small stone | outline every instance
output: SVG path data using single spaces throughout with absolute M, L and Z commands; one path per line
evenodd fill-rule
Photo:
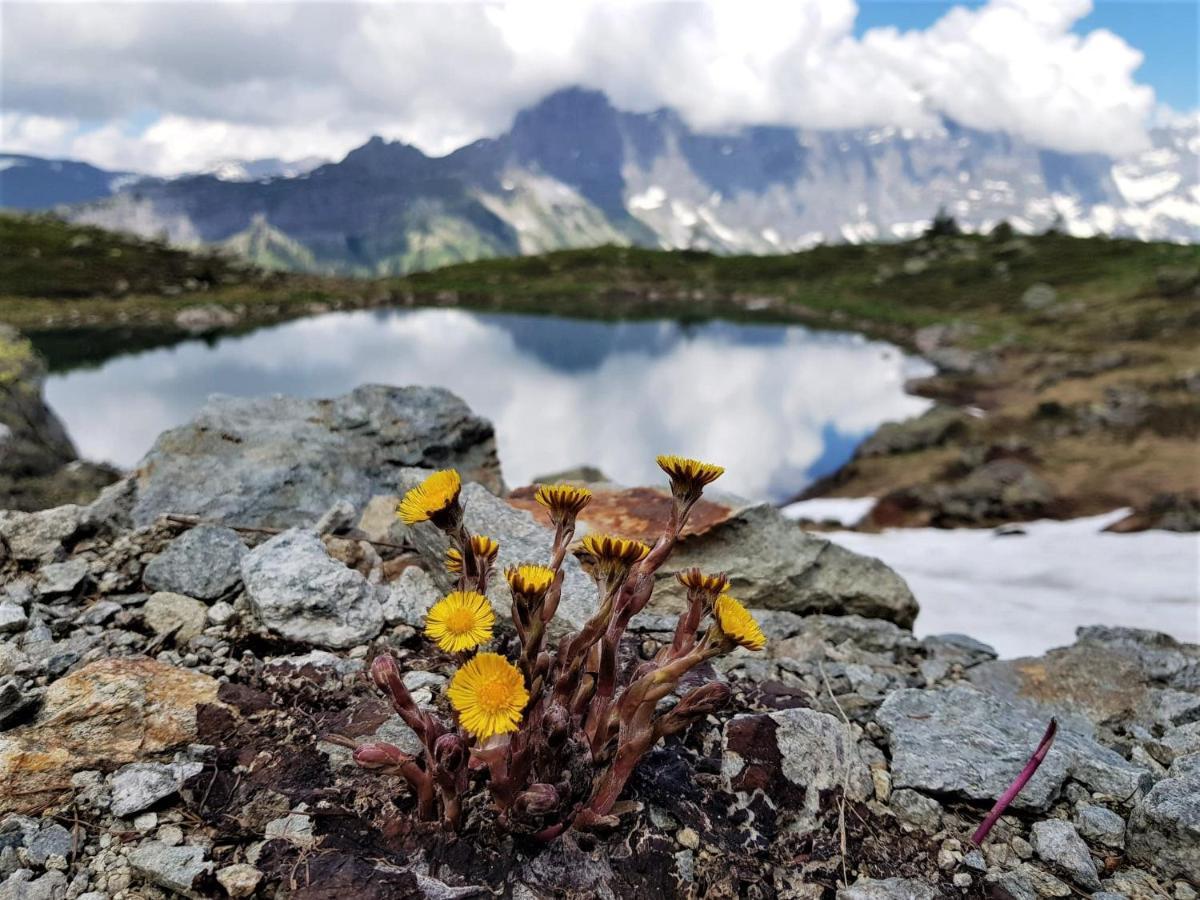
M 1032 832 L 1032 845 L 1039 858 L 1060 868 L 1081 886 L 1094 890 L 1100 889 L 1101 885 L 1098 873 L 1087 847 L 1072 824 L 1063 820 L 1043 820 L 1034 824 Z
M 38 832 L 29 842 L 27 849 L 27 857 L 32 864 L 42 867 L 50 856 L 68 857 L 73 849 L 73 841 L 70 830 L 54 822 L 43 824 Z
M 197 878 L 212 871 L 213 863 L 204 861 L 205 853 L 204 848 L 193 846 L 170 847 L 156 841 L 143 845 L 133 850 L 128 857 L 134 870 L 155 884 L 182 894 L 193 896 L 193 885 Z
M 175 631 L 175 643 L 181 646 L 202 633 L 207 623 L 207 608 L 201 601 L 176 593 L 160 592 L 151 596 L 143 608 L 142 614 L 144 622 L 157 636 Z
M 382 606 L 385 623 L 389 626 L 404 624 L 419 628 L 423 626 L 425 616 L 430 606 L 439 599 L 439 593 L 428 573 L 417 566 L 408 566 L 400 574 L 399 578 L 390 585 L 389 593 Z
M 303 848 L 311 848 L 314 844 L 316 839 L 312 830 L 312 821 L 310 817 L 303 814 L 294 813 L 268 822 L 264 830 L 265 838 L 270 839 L 276 838 L 285 840 L 294 845 Z
M 213 625 L 222 626 L 229 622 L 235 614 L 235 608 L 229 603 L 225 601 L 218 601 L 209 608 L 207 614 L 208 621 Z
M 1104 807 L 1090 804 L 1082 804 L 1076 810 L 1075 821 L 1079 834 L 1087 840 L 1122 849 L 1125 843 L 1125 821 L 1120 815 Z
M 154 558 L 146 568 L 143 577 L 144 584 L 152 590 L 170 592 L 210 601 L 228 594 L 239 582 L 241 561 L 247 551 L 238 533 L 226 527 L 202 525 L 193 528 L 173 540 L 164 552 Z
M 21 606 L 6 602 L 0 604 L 0 634 L 23 631 L 29 620 Z
M 980 872 L 986 871 L 987 865 L 982 853 L 979 849 L 972 849 L 965 854 L 963 858 L 963 864 L 967 867 Z
M 65 896 L 68 882 L 64 873 L 60 871 L 48 871 L 38 878 L 34 879 L 32 869 L 19 869 L 10 875 L 8 879 L 0 885 L 0 900 L 54 900 L 61 900 Z
M 38 594 L 43 597 L 54 597 L 73 593 L 89 575 L 89 567 L 87 561 L 81 558 L 74 558 L 64 562 L 43 566 L 39 573 Z
M 1033 881 L 1022 867 L 1005 871 L 989 873 L 985 879 L 987 883 L 1000 891 L 1002 896 L 1006 896 L 1015 900 L 1037 900 L 1038 895 L 1034 887 Z
M 380 600 L 387 596 L 386 588 L 370 584 L 362 575 L 330 557 L 320 538 L 313 532 L 292 528 L 272 538 L 248 553 L 242 562 L 241 570 L 250 609 L 264 628 L 289 640 L 330 648 L 350 648 L 375 638 L 385 623 Z
M 122 609 L 121 604 L 110 600 L 101 600 L 89 606 L 76 617 L 76 625 L 102 625 Z
M 1022 868 L 1027 874 L 1037 895 L 1041 897 L 1062 898 L 1072 896 L 1075 892 L 1068 884 L 1048 872 L 1032 865 L 1027 865 Z
M 962 888 L 968 888 L 972 883 L 972 877 L 969 873 L 961 872 L 955 874 L 952 879 L 953 884 L 957 887 Z
M 905 788 L 896 790 L 892 794 L 890 804 L 892 809 L 901 820 L 909 823 L 928 833 L 935 833 L 941 826 L 942 806 L 935 800 L 913 790 Z
M 242 898 L 252 896 L 263 876 L 262 872 L 253 866 L 244 863 L 227 866 L 217 871 L 216 878 L 231 898 Z
M 157 840 L 167 846 L 179 846 L 183 841 L 183 833 L 181 827 L 175 824 L 164 824 L 158 830 L 156 836 Z
M 153 829 L 157 826 L 158 818 L 157 813 L 152 811 L 143 813 L 135 817 L 133 821 L 134 828 L 140 833 L 146 833 Z
M 177 792 L 185 781 L 203 769 L 202 763 L 189 762 L 172 764 L 146 763 L 133 763 L 123 767 L 113 774 L 111 781 L 112 795 L 111 809 L 114 815 L 124 817 L 136 813 Z
M 676 834 L 676 838 L 679 844 L 690 850 L 694 850 L 698 849 L 700 842 L 699 834 L 693 829 L 689 827 L 684 827 Z
M 7 728 L 33 707 L 40 699 L 40 692 L 26 691 L 21 686 L 20 680 L 15 678 L 6 678 L 0 682 L 0 730 Z

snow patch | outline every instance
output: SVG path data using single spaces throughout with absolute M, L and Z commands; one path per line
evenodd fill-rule
M 1076 627 L 1099 624 L 1155 629 L 1187 642 L 1200 642 L 1200 544 L 1195 535 L 1156 531 L 1127 534 L 1104 533 L 1102 529 L 1129 514 L 1126 509 L 1098 516 L 1065 521 L 1040 521 L 1019 525 L 1024 534 L 1003 534 L 989 530 L 895 529 L 876 534 L 838 531 L 827 536 L 848 549 L 881 559 L 905 578 L 922 608 L 913 629 L 919 636 L 949 632 L 967 633 L 994 646 L 1003 657 L 1035 655 L 1073 642 Z

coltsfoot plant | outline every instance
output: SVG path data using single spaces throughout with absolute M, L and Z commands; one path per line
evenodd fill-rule
M 454 831 L 462 824 L 464 792 L 485 778 L 502 826 L 549 841 L 569 827 L 584 829 L 615 824 L 614 806 L 641 757 L 659 741 L 726 704 L 730 689 L 714 681 L 695 687 L 668 703 L 684 675 L 701 663 L 739 647 L 762 650 L 766 639 L 750 613 L 727 592 L 728 575 L 689 569 L 676 575 L 688 594 L 670 645 L 634 668 L 620 665 L 618 649 L 630 620 L 650 602 L 656 573 L 669 557 L 704 487 L 723 474 L 723 468 L 686 458 L 662 455 L 657 462 L 670 478 L 673 503 L 668 522 L 653 546 L 616 536 L 589 534 L 572 546 L 578 515 L 592 499 L 589 490 L 565 484 L 539 486 L 535 498 L 548 512 L 555 529 L 547 565 L 527 562 L 504 570 L 511 598 L 511 617 L 521 649 L 514 659 L 479 649 L 492 640 L 495 616 L 486 595 L 500 547 L 493 538 L 470 534 L 464 525 L 458 472 L 437 471 L 403 498 L 397 513 L 408 525 L 439 528 L 451 541 L 444 565 L 459 578 L 457 588 L 428 609 L 424 634 L 459 661 L 446 695 L 457 721 L 451 724 L 413 702 L 394 657 L 381 655 L 371 665 L 370 677 L 421 741 L 423 750 L 415 757 L 386 742 L 357 745 L 353 756 L 359 765 L 406 779 L 416 796 L 418 815 Z M 598 587 L 595 610 L 581 629 L 548 647 L 547 631 L 561 598 L 564 559 L 572 551 Z

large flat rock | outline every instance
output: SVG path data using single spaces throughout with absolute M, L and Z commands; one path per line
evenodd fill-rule
M 715 491 L 697 504 L 677 548 L 660 572 L 651 610 L 666 612 L 682 608 L 685 591 L 673 578 L 676 572 L 696 565 L 707 571 L 728 571 L 732 592 L 748 606 L 806 614 L 825 613 L 884 619 L 910 628 L 919 608 L 904 579 L 879 560 L 854 553 L 821 536 L 809 533 L 768 504 L 750 502 Z M 593 485 L 594 501 L 581 513 L 579 535 L 589 531 L 608 532 L 652 542 L 661 532 L 672 505 L 669 491 L 646 487 L 624 488 Z M 509 501 L 545 521 L 545 515 L 532 499 L 532 489 L 514 490 Z
M 887 734 L 891 750 L 893 784 L 898 788 L 911 788 L 933 794 L 954 794 L 980 801 L 994 800 L 1014 781 L 1038 743 L 1048 722 L 1013 702 L 989 695 L 964 684 L 933 690 L 905 689 L 889 694 L 875 716 Z M 1151 786 L 1151 773 L 1097 742 L 1093 737 L 1063 727 L 1038 771 L 1014 801 L 1014 807 L 1045 811 L 1059 794 L 1067 777 L 1077 780 L 1097 794 L 1125 801 Z
M 164 513 L 190 514 L 221 523 L 278 527 L 311 526 L 336 502 L 346 500 L 360 510 L 374 494 L 400 493 L 400 473 L 407 467 L 458 468 L 465 481 L 478 481 L 496 492 L 503 489 L 491 423 L 473 414 L 461 399 L 441 388 L 364 385 L 337 399 L 306 399 L 282 396 L 245 398 L 214 395 L 190 423 L 162 434 L 127 479 L 109 488 L 90 510 L 93 517 L 143 527 Z

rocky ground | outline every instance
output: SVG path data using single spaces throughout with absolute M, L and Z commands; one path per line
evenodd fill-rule
M 626 648 L 631 657 L 652 655 L 673 626 L 670 570 L 697 563 L 734 572 L 734 590 L 754 608 L 770 640 L 765 653 L 727 656 L 709 676 L 729 681 L 735 695 L 729 707 L 648 755 L 626 793 L 631 807 L 611 833 L 569 834 L 546 847 L 497 831 L 482 791 L 469 806 L 464 833 L 451 837 L 417 825 L 406 787 L 357 769 L 330 734 L 413 744 L 403 726 L 361 676 L 376 653 L 394 653 L 417 700 L 446 710 L 443 689 L 454 663 L 418 635 L 423 612 L 445 587 L 440 546 L 426 530 L 406 530 L 393 516 L 397 496 L 432 466 L 455 465 L 473 481 L 464 488 L 469 525 L 500 540 L 502 564 L 544 555 L 551 537 L 525 491 L 504 492 L 490 426 L 445 391 L 365 387 L 336 401 L 224 400 L 160 439 L 140 466 L 89 505 L 0 514 L 0 898 L 299 897 L 591 897 L 926 898 L 1197 898 L 1200 867 L 1200 649 L 1148 631 L 1085 627 L 1074 644 L 1036 659 L 998 661 L 988 647 L 963 635 L 912 636 L 917 601 L 896 573 L 786 522 L 774 509 L 715 496 L 702 505 Z M 599 485 L 582 527 L 652 534 L 668 507 L 660 490 Z M 968 836 L 1031 752 L 1051 715 L 1060 720 L 1059 736 L 1041 769 L 979 849 Z M 560 628 L 578 627 L 593 600 L 573 559 L 567 568 Z

